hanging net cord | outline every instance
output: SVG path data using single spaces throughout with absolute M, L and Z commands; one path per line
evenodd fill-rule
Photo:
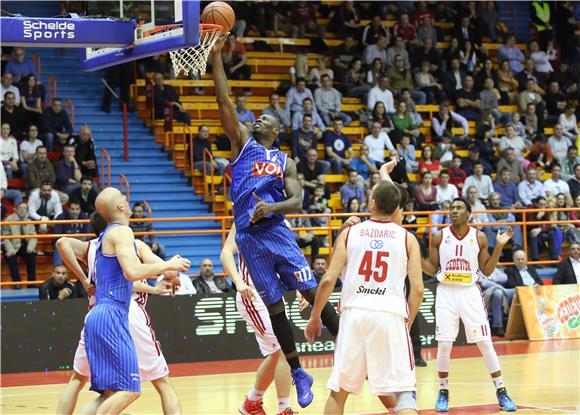
M 192 71 L 196 74 L 201 75 L 205 74 L 209 54 L 213 46 L 222 34 L 222 27 L 218 25 L 213 25 L 205 24 L 200 26 L 200 40 L 199 44 L 194 46 L 169 52 L 175 75 L 187 75 Z

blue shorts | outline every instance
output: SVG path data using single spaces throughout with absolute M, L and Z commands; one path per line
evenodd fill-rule
M 318 285 L 311 269 L 297 243 L 293 232 L 282 222 L 272 224 L 267 222 L 237 232 L 236 243 L 256 289 L 266 305 L 274 304 L 281 299 L 287 290 L 308 290 Z
M 128 320 L 128 311 L 119 305 L 97 304 L 88 315 L 85 322 L 84 337 L 86 351 L 91 373 L 91 390 L 101 392 L 106 390 L 140 392 L 140 382 L 138 361 L 135 346 L 129 331 Z

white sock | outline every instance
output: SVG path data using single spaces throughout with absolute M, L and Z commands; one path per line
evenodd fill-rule
M 492 378 L 494 384 L 497 390 L 498 389 L 504 387 L 505 387 L 504 381 L 502 376 L 498 376 L 500 377 Z
M 282 412 L 291 407 L 290 398 L 291 397 L 285 397 L 283 398 L 279 397 L 278 400 L 279 412 Z
M 260 391 L 254 388 L 253 388 L 249 395 L 248 394 L 248 399 L 252 401 L 257 401 L 262 399 L 264 395 L 265 391 Z
M 448 389 L 448 378 L 440 378 L 438 379 L 439 383 L 439 390 L 444 389 Z

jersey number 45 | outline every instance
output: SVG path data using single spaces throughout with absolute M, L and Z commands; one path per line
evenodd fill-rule
M 386 260 L 389 256 L 389 252 L 381 251 L 366 251 L 363 256 L 359 269 L 359 275 L 364 276 L 366 282 L 370 281 L 371 277 L 377 282 L 382 282 L 386 280 L 388 271 L 388 264 Z

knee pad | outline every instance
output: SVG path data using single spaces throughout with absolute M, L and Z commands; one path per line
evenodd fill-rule
M 438 341 L 437 359 L 437 363 L 438 371 L 443 372 L 448 372 L 450 367 L 451 353 L 453 343 L 449 341 Z
M 502 370 L 501 369 L 497 354 L 494 349 L 491 339 L 486 339 L 480 341 L 476 343 L 484 359 L 485 364 L 489 372 L 492 373 Z
M 417 410 L 416 399 L 416 392 L 407 391 L 403 392 L 398 392 L 394 394 L 397 400 L 397 403 L 395 407 L 395 412 L 405 409 L 412 409 Z

